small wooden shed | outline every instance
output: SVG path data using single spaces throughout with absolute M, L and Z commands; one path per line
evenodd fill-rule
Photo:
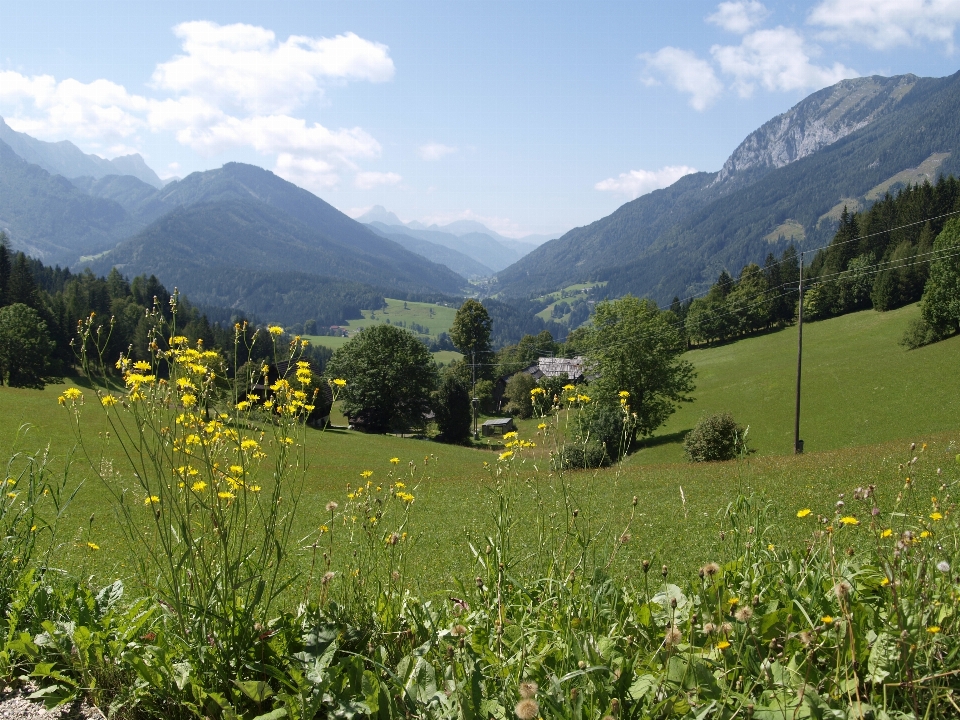
M 494 418 L 484 421 L 482 425 L 482 435 L 486 437 L 497 435 L 503 435 L 509 432 L 515 431 L 516 429 L 513 418 Z

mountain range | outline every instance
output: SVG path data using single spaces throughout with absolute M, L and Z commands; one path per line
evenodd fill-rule
M 462 220 L 442 226 L 407 223 L 378 205 L 354 221 L 316 196 L 261 168 L 236 162 L 163 184 L 138 155 L 108 160 L 83 153 L 69 142 L 47 143 L 13 131 L 0 118 L 0 226 L 18 248 L 46 262 L 104 273 L 116 265 L 127 275 L 150 273 L 201 303 L 247 311 L 276 322 L 335 321 L 382 303 L 382 297 L 454 299 L 481 289 L 502 299 L 532 298 L 579 282 L 603 282 L 609 298 L 631 293 L 667 304 L 673 296 L 690 296 L 710 287 L 722 269 L 732 273 L 793 243 L 806 252 L 830 242 L 844 206 L 854 211 L 901 187 L 960 170 L 960 73 L 946 78 L 920 78 L 913 75 L 848 79 L 811 95 L 748 135 L 717 172 L 697 172 L 621 206 L 613 214 L 548 241 L 541 237 L 507 238 L 474 221 Z M 489 278 L 479 285 L 469 285 L 467 279 Z
M 689 296 L 707 289 L 723 268 L 735 274 L 748 262 L 762 262 L 768 252 L 778 252 L 791 242 L 805 251 L 829 243 L 844 205 L 854 210 L 902 186 L 960 170 L 960 78 L 960 74 L 944 78 L 919 78 L 913 75 L 849 79 L 812 94 L 785 113 L 770 120 L 746 138 L 717 172 L 687 175 L 669 187 L 645 195 L 620 207 L 613 214 L 543 245 L 497 275 L 493 290 L 506 297 L 534 296 L 578 282 L 607 281 L 606 293 L 613 297 L 629 292 L 668 304 L 672 296 Z

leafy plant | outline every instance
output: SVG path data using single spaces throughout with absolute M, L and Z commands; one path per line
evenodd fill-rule
M 693 462 L 705 462 L 731 460 L 747 452 L 747 429 L 739 425 L 729 413 L 718 413 L 700 418 L 695 427 L 684 438 L 684 450 L 688 459 Z

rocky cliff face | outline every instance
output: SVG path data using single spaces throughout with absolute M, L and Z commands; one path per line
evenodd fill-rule
M 748 136 L 726 161 L 713 184 L 725 186 L 724 191 L 750 184 L 767 172 L 808 156 L 858 130 L 894 109 L 901 99 L 913 88 L 918 78 L 913 75 L 901 75 L 888 78 L 877 76 L 845 80 L 811 95 L 786 112 L 772 119 Z

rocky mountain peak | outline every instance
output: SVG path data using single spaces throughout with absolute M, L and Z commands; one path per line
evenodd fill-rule
M 891 77 L 874 76 L 845 80 L 809 96 L 788 111 L 771 119 L 747 137 L 725 162 L 713 184 L 729 185 L 733 189 L 756 181 L 760 175 L 810 155 L 860 129 L 892 110 L 913 87 L 919 78 L 909 74 Z

